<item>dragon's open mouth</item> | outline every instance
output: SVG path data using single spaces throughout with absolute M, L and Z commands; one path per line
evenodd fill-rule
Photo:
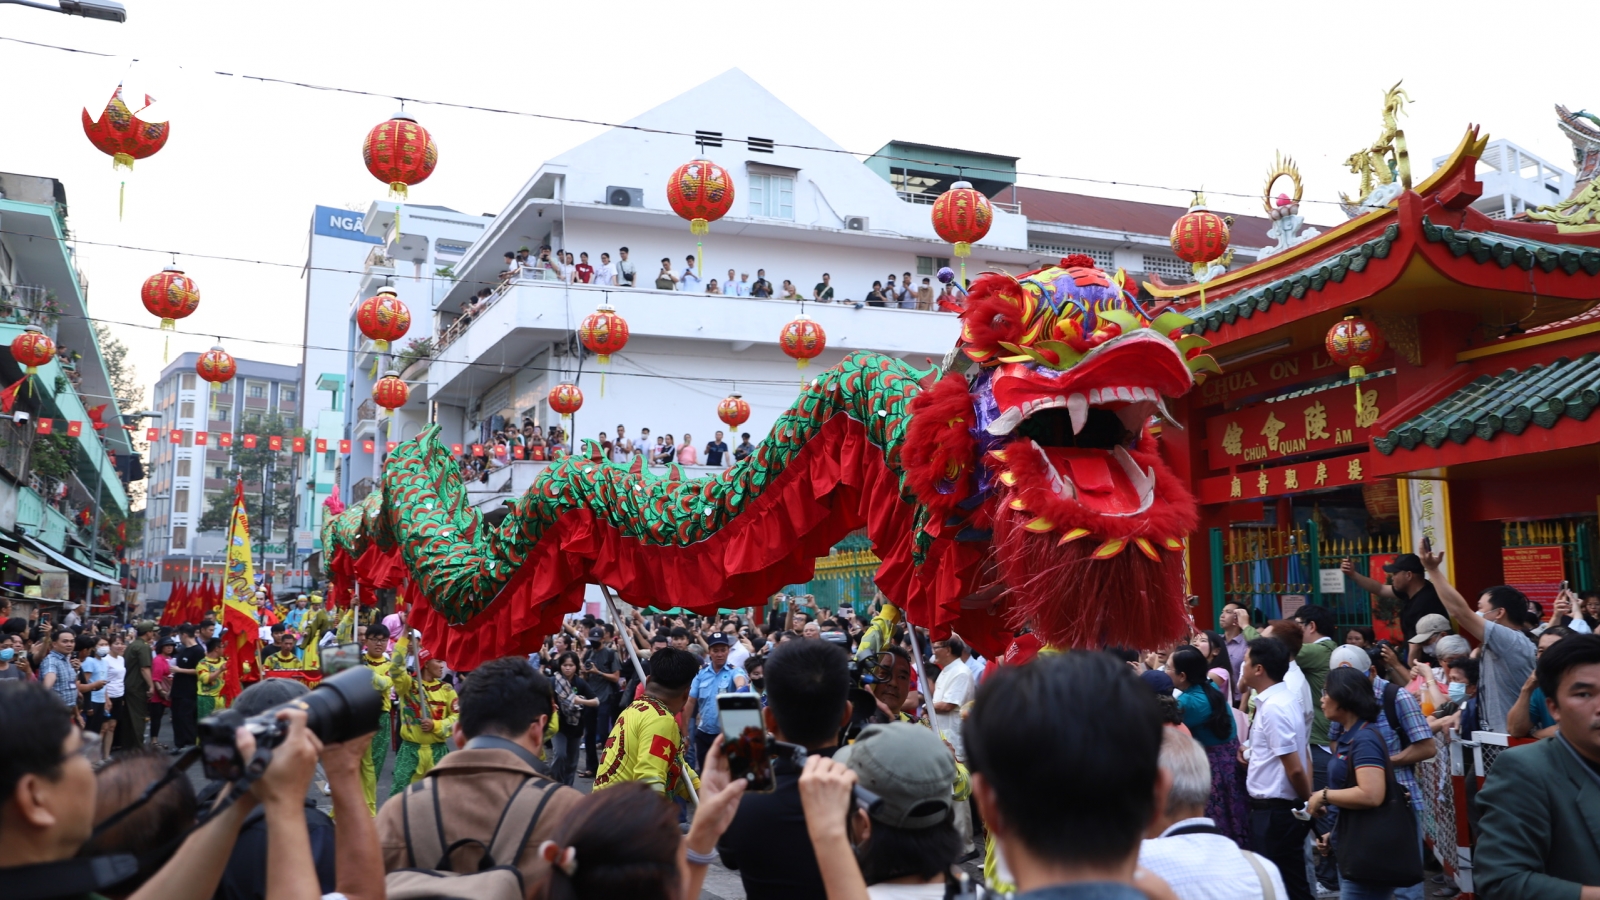
M 1136 332 L 1106 342 L 1083 357 L 1077 365 L 1064 371 L 1031 363 L 1009 363 L 1000 367 L 992 384 L 999 415 L 986 429 L 992 434 L 1013 436 L 1003 453 L 1007 470 L 1016 470 L 1019 451 L 1042 457 L 1052 491 L 1062 500 L 1073 501 L 1099 515 L 1131 516 L 1146 512 L 1155 500 L 1155 469 L 1141 466 L 1131 453 L 1152 416 L 1172 422 L 1163 399 L 1182 396 L 1194 382 L 1178 348 L 1157 334 Z

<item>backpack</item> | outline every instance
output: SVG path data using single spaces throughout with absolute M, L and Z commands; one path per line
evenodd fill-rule
M 1384 688 L 1383 701 L 1383 710 L 1392 730 L 1398 739 L 1402 750 L 1408 747 L 1412 742 L 1405 730 L 1397 711 L 1396 700 L 1400 687 L 1392 682 L 1388 682 Z
M 529 777 L 522 782 L 504 807 L 489 843 L 467 837 L 445 846 L 436 779 L 424 778 L 401 795 L 403 828 L 406 839 L 408 857 L 413 865 L 433 866 L 392 870 L 384 879 L 388 900 L 431 900 L 435 898 L 457 898 L 467 900 L 523 900 L 525 892 L 522 874 L 516 864 L 556 786 L 546 779 Z M 458 847 L 471 842 L 485 848 L 476 873 L 455 873 L 449 858 Z

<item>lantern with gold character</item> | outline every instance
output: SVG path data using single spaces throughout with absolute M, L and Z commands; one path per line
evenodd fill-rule
M 750 418 L 751 410 L 749 403 L 743 399 L 739 393 L 732 393 L 718 404 L 718 418 L 731 428 L 738 428 Z
M 1329 329 L 1325 339 L 1325 348 L 1330 358 L 1335 364 L 1347 366 L 1349 377 L 1358 382 L 1356 394 L 1356 410 L 1359 416 L 1362 411 L 1362 393 L 1358 383 L 1367 375 L 1367 367 L 1376 363 L 1386 348 L 1384 338 L 1376 326 L 1358 315 L 1348 315 Z
M 735 195 L 733 181 L 726 170 L 707 159 L 699 158 L 678 167 L 669 178 L 666 191 L 669 204 L 675 213 L 690 222 L 692 234 L 706 234 L 709 230 L 709 223 L 718 220 L 731 210 Z
M 384 376 L 375 383 L 373 389 L 373 400 L 375 404 L 391 412 L 406 405 L 409 398 L 409 387 L 399 376 L 398 371 L 391 369 L 386 371 Z
M 562 382 L 551 389 L 548 395 L 548 401 L 551 409 L 560 415 L 565 420 L 569 419 L 571 415 L 580 409 L 583 403 L 583 394 L 576 384 L 569 382 Z
M 28 325 L 23 332 L 15 337 L 11 343 L 11 352 L 16 362 L 26 368 L 26 374 L 34 375 L 39 367 L 48 364 L 55 356 L 55 342 L 36 326 Z
M 376 350 L 381 353 L 388 351 L 392 342 L 397 341 L 408 332 L 411 321 L 411 315 L 408 308 L 398 297 L 394 287 L 386 286 L 379 289 L 375 296 L 365 299 L 358 308 L 356 318 L 358 327 L 364 336 L 374 341 Z
M 200 301 L 200 294 L 197 284 L 176 266 L 167 266 L 159 273 L 148 277 L 141 288 L 141 300 L 148 312 L 159 317 L 161 330 L 175 330 L 175 322 L 192 314 Z
M 438 149 L 429 132 L 407 113 L 401 112 L 370 130 L 363 144 L 363 157 L 365 165 L 373 176 L 388 185 L 391 198 L 407 199 L 409 186 L 421 183 L 432 174 L 438 159 Z
M 820 355 L 826 349 L 826 335 L 821 325 L 802 313 L 785 325 L 780 333 L 780 344 L 785 354 L 797 360 L 797 368 L 805 368 L 810 360 Z

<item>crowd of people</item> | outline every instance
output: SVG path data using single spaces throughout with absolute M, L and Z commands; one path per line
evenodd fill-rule
M 295 698 L 306 690 L 295 678 L 263 678 L 232 701 L 233 713 L 278 716 L 271 748 L 243 728 L 232 739 L 245 776 L 195 792 L 146 741 L 142 718 L 163 678 L 176 750 L 196 743 L 195 723 L 224 704 L 203 692 L 220 646 L 214 621 L 174 629 L 172 645 L 152 624 L 62 626 L 9 618 L 0 635 L 0 881 L 8 897 L 289 897 L 696 898 L 713 861 L 739 873 L 746 897 L 846 900 L 978 896 L 970 870 L 981 860 L 984 888 L 1031 900 L 1309 898 L 1318 884 L 1346 898 L 1425 897 L 1422 763 L 1435 756 L 1439 734 L 1498 731 L 1537 740 L 1503 751 L 1471 799 L 1475 890 L 1486 898 L 1591 896 L 1600 886 L 1594 821 L 1600 820 L 1600 640 L 1590 632 L 1600 601 L 1563 592 L 1547 620 L 1523 594 L 1503 585 L 1479 592 L 1475 606 L 1444 577 L 1439 553 L 1398 556 L 1382 586 L 1401 602 L 1401 638 L 1384 642 L 1313 604 L 1268 622 L 1233 604 L 1178 646 L 1055 652 L 1024 632 L 1000 659 L 983 659 L 956 633 L 909 628 L 891 603 L 823 610 L 812 597 L 774 596 L 760 609 L 700 615 L 677 609 L 569 617 L 537 650 L 453 673 L 417 643 L 401 612 L 351 625 L 384 703 L 371 735 L 325 744 Z M 334 614 L 293 600 L 253 664 L 268 672 L 312 668 Z M 393 784 L 377 786 L 394 720 L 400 737 Z M 332 820 L 304 802 L 312 779 L 325 779 Z
M 751 433 L 741 432 L 736 443 L 731 443 L 723 431 L 716 431 L 711 439 L 699 446 L 688 432 L 679 437 L 669 433 L 652 437 L 650 428 L 640 429 L 638 439 L 630 438 L 626 426 L 618 425 L 614 434 L 601 430 L 590 445 L 590 459 L 629 464 L 642 457 L 643 464 L 651 466 L 674 464 L 726 468 L 756 452 Z M 460 461 L 464 478 L 486 480 L 489 472 L 518 460 L 557 460 L 568 454 L 566 430 L 557 424 L 542 430 L 529 419 L 524 419 L 521 430 L 510 424 L 490 431 L 487 443 L 464 448 Z

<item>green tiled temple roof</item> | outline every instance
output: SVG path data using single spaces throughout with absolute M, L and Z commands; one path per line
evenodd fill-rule
M 1600 250 L 1584 246 L 1551 244 L 1494 233 L 1460 230 L 1434 224 L 1425 216 L 1422 221 L 1423 237 L 1431 243 L 1443 243 L 1457 257 L 1471 255 L 1477 263 L 1496 262 L 1502 269 L 1515 265 L 1530 272 L 1536 265 L 1546 272 L 1553 272 L 1558 268 L 1570 275 L 1576 275 L 1580 270 L 1589 275 L 1600 274 Z
M 1447 439 L 1461 445 L 1475 437 L 1488 441 L 1501 431 L 1520 435 L 1530 424 L 1549 429 L 1564 416 L 1581 421 L 1587 419 L 1600 402 L 1600 354 L 1590 353 L 1573 360 L 1563 357 L 1546 364 L 1479 377 L 1438 403 L 1372 441 L 1381 454 L 1390 455 L 1397 449 L 1412 450 L 1421 443 L 1436 449 Z

